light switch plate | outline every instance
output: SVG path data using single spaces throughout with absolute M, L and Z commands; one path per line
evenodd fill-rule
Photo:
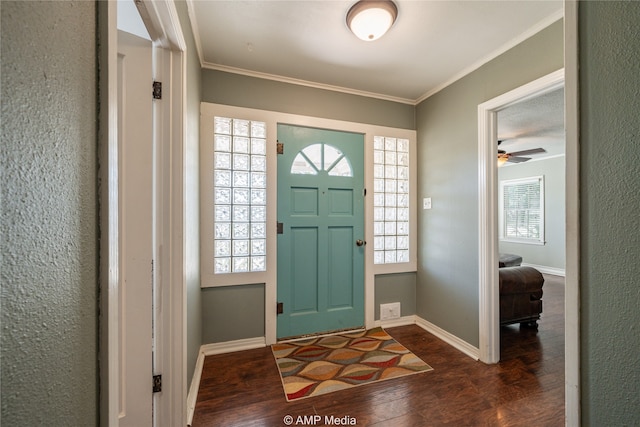
M 423 198 L 423 209 L 431 209 L 432 207 L 432 202 L 430 197 L 426 198 Z

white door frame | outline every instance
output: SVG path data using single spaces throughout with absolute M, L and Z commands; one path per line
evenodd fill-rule
M 163 118 L 155 129 L 159 142 L 156 155 L 155 188 L 156 248 L 158 269 L 155 273 L 157 288 L 156 303 L 159 307 L 156 323 L 157 368 L 163 371 L 163 391 L 154 397 L 157 406 L 155 426 L 173 426 L 186 425 L 186 361 L 184 353 L 186 336 L 184 315 L 185 293 L 184 191 L 185 87 L 186 66 L 185 55 L 186 46 L 174 2 L 168 0 L 143 0 L 138 6 L 144 22 L 154 41 L 155 73 L 163 77 L 164 102 L 154 104 L 155 116 Z M 117 426 L 119 401 L 118 296 L 118 216 L 117 51 L 117 2 L 98 2 L 99 15 L 99 35 L 102 47 L 99 60 L 104 73 L 99 78 L 101 96 L 100 105 L 99 163 L 101 235 L 100 242 L 100 286 L 101 290 L 100 307 L 100 376 L 101 380 L 100 425 Z
M 537 96 L 555 89 L 564 84 L 565 92 L 565 124 L 566 136 L 565 175 L 566 212 L 565 321 L 565 425 L 580 425 L 580 351 L 579 306 L 579 153 L 577 23 L 578 2 L 574 0 L 564 0 L 564 26 L 565 68 L 486 102 L 478 106 L 479 203 L 479 358 L 486 363 L 498 363 L 500 350 L 499 333 L 498 245 L 497 210 L 497 111 L 523 100 Z

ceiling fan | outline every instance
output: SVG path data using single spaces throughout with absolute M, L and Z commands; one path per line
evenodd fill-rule
M 522 157 L 525 156 L 534 154 L 545 153 L 546 149 L 541 148 L 532 149 L 519 151 L 508 153 L 504 150 L 498 150 L 498 166 L 502 166 L 505 162 L 516 163 L 520 163 L 525 162 L 532 159 L 529 157 Z M 499 145 L 504 141 L 499 140 L 497 145 Z

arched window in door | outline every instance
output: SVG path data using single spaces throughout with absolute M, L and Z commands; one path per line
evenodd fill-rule
M 294 159 L 291 169 L 291 174 L 317 175 L 319 171 L 326 171 L 330 176 L 353 177 L 353 171 L 350 163 L 347 157 L 339 150 L 335 147 L 331 145 L 323 143 L 318 143 L 306 147 L 298 153 Z

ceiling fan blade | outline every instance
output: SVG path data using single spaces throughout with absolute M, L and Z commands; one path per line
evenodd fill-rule
M 508 153 L 512 156 L 519 156 L 535 154 L 542 153 L 546 153 L 546 150 L 542 148 L 537 148 L 533 149 L 525 150 L 514 152 Z
M 531 158 L 524 157 L 510 156 L 509 157 L 507 160 L 507 162 L 516 163 L 520 163 L 525 162 L 529 160 L 531 160 Z

